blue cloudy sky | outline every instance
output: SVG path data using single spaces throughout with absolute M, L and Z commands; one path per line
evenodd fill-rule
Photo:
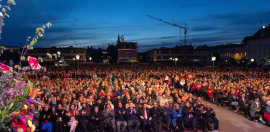
M 52 27 L 45 30 L 44 37 L 39 40 L 35 47 L 46 46 L 74 46 L 74 42 L 70 40 L 71 37 L 75 38 L 78 44 L 85 47 L 89 46 L 105 48 L 109 42 L 111 44 L 116 43 L 118 32 L 121 36 L 123 33 L 126 41 L 138 42 L 138 49 L 142 51 L 163 46 L 168 47 L 183 44 L 183 29 L 180 37 L 180 33 L 179 28 L 171 26 L 145 16 L 149 15 L 166 20 L 166 21 L 182 25 L 186 22 L 189 27 L 189 36 L 188 43 L 192 43 L 192 45 L 201 45 L 205 44 L 212 45 L 227 43 L 241 42 L 245 36 L 252 35 L 270 20 L 270 0 L 175 0 L 15 0 L 16 5 L 10 7 L 13 9 L 7 12 L 11 17 L 4 20 L 5 25 L 2 29 L 2 37 L 0 44 L 19 46 L 19 44 L 11 42 L 25 42 L 26 36 L 33 36 L 36 28 L 48 22 L 52 22 Z M 5 5 L 7 0 L 2 0 L 0 4 Z

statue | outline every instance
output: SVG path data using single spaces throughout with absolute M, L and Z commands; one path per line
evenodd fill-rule
M 122 34 L 121 39 L 121 41 L 124 42 L 124 38 Z

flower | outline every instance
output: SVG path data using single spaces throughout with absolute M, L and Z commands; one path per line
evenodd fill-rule
M 23 124 L 26 124 L 26 121 L 24 117 L 23 116 L 19 116 L 20 119 Z
M 31 104 L 28 102 L 23 103 L 28 106 Z
M 31 68 L 34 69 L 39 69 L 42 67 L 39 65 L 39 61 L 36 61 L 38 60 L 34 57 L 28 56 L 28 58 L 27 59 L 29 63 Z
M 19 132 L 23 132 L 25 131 L 21 128 L 20 128 L 16 131 Z
M 9 66 L 8 66 L 4 64 L 0 64 L 0 70 L 5 71 L 9 71 L 10 70 Z
M 28 117 L 32 119 L 33 119 L 33 116 L 30 114 Z

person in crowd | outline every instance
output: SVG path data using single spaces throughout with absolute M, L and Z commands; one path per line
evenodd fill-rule
M 253 122 L 254 120 L 254 118 L 255 114 L 260 112 L 261 110 L 261 105 L 259 99 L 259 98 L 257 95 L 254 100 L 251 104 L 250 109 L 250 117 Z M 262 120 L 261 118 L 260 120 Z
M 232 90 L 230 95 L 229 95 L 228 99 L 232 106 L 235 106 L 236 110 L 235 112 L 238 112 L 239 110 L 239 105 L 237 101 L 238 98 L 237 95 L 236 95 L 234 90 Z
M 70 132 L 75 132 L 76 128 L 78 124 L 78 117 L 79 111 L 75 110 L 75 107 L 73 103 L 70 107 L 70 111 L 68 111 L 66 115 L 67 115 L 68 119 L 69 119 L 67 125 L 70 126 Z
M 48 108 L 50 107 L 49 105 L 45 105 L 44 108 L 40 114 L 39 119 L 39 121 L 41 128 L 43 131 L 52 132 L 53 128 L 53 124 L 52 124 L 54 120 L 54 116 L 52 110 Z
M 165 106 L 162 110 L 162 119 L 167 125 L 167 130 L 169 131 L 170 130 L 170 126 L 172 119 L 173 113 L 173 109 L 169 107 L 169 103 L 167 102 L 166 101 Z
M 193 128 L 193 131 L 196 132 L 197 130 L 197 124 L 196 119 L 193 114 L 194 112 L 193 107 L 189 105 L 191 104 L 188 102 L 186 102 L 184 107 L 182 108 L 183 118 L 183 122 L 185 127 L 190 127 L 192 124 Z
M 143 108 L 139 109 L 140 123 L 141 121 L 142 127 L 142 131 L 144 131 L 147 126 L 147 130 L 150 131 L 151 127 L 151 123 L 152 117 L 150 115 L 150 111 L 147 107 L 147 103 L 144 103 L 143 106 Z
M 56 121 L 55 124 L 55 131 L 60 131 L 58 132 L 62 131 L 64 124 L 65 122 L 66 124 L 66 112 L 63 108 L 62 110 L 62 104 L 58 104 L 57 106 L 57 110 L 56 108 L 54 115 Z
M 140 126 L 140 123 L 138 118 L 139 114 L 137 108 L 136 109 L 131 101 L 129 104 L 129 108 L 127 108 L 127 122 L 129 130 L 132 131 L 137 132 Z M 135 122 L 135 127 L 133 130 L 132 126 Z
M 104 103 L 103 103 L 101 98 L 98 98 L 97 102 L 93 105 L 93 108 L 97 107 L 98 109 L 99 107 L 99 111 L 103 111 L 104 109 Z
M 215 117 L 216 115 L 216 113 L 214 109 L 210 107 L 210 103 L 207 103 L 205 109 L 203 109 L 207 112 L 204 114 L 205 118 L 205 119 L 207 123 L 212 125 L 214 130 L 218 130 L 219 126 L 219 122 L 217 118 Z
M 112 130 L 114 132 L 116 132 L 115 121 L 115 115 L 114 117 L 115 113 L 114 111 L 111 107 L 111 104 L 106 104 L 106 106 L 105 104 L 106 108 L 107 109 L 103 110 L 103 114 L 105 119 L 104 121 L 105 127 L 109 126 Z
M 127 115 L 126 110 L 127 109 L 123 108 L 121 100 L 120 102 L 119 100 L 118 105 L 115 109 L 115 118 L 117 130 L 119 132 L 124 132 L 124 130 L 125 130 L 127 126 L 126 115 Z M 122 129 L 120 129 L 120 127 L 122 124 Z
M 104 115 L 102 111 L 99 111 L 100 108 L 97 106 L 94 107 L 94 112 L 91 113 L 89 118 L 90 118 L 91 121 L 89 123 L 89 132 L 93 132 L 94 130 L 93 128 L 97 126 L 99 126 L 99 128 L 100 132 L 103 132 L 105 124 L 104 123 L 104 119 L 105 119 Z
M 82 109 L 79 110 L 78 118 L 80 126 L 81 126 L 84 132 L 88 132 L 87 126 L 88 122 L 88 119 L 91 112 L 88 110 L 87 111 L 86 105 L 84 102 L 82 105 Z
M 40 108 L 36 109 L 35 110 L 35 105 L 33 104 L 30 105 L 29 113 L 32 115 L 33 115 L 32 124 L 33 124 L 37 127 L 35 128 L 39 128 L 39 118 L 41 110 L 41 106 L 39 105 L 38 107 Z
M 245 97 L 245 93 L 241 93 L 241 98 L 238 99 L 239 109 L 240 110 L 244 111 L 244 116 L 247 118 L 248 113 L 250 108 L 248 102 L 248 101 Z
M 161 119 L 162 114 L 161 110 L 156 106 L 158 106 L 156 101 L 155 103 L 154 101 L 153 106 L 150 110 L 150 115 L 151 113 L 152 120 L 151 120 L 154 127 L 154 130 L 157 132 L 161 132 L 162 128 L 162 124 Z
M 174 107 L 173 111 L 172 122 L 174 127 L 174 131 L 176 132 L 177 131 L 183 132 L 184 130 L 183 120 L 182 118 L 183 116 L 182 111 L 183 110 L 179 109 L 179 105 L 177 104 L 175 104 Z
M 162 98 L 160 98 L 160 103 L 159 105 L 162 109 L 167 101 L 168 103 L 168 98 L 167 100 L 165 93 L 164 95 L 163 93 Z
M 211 130 L 210 126 L 207 122 L 204 116 L 204 114 L 208 111 L 204 110 L 204 108 L 202 104 L 198 104 L 200 105 L 197 105 L 197 109 L 194 111 L 194 115 L 196 118 L 197 122 L 200 122 L 202 125 L 203 132 L 207 132 L 205 131 Z M 208 130 L 207 129 L 208 127 Z

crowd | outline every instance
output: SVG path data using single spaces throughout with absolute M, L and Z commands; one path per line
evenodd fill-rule
M 147 65 L 111 65 L 94 64 L 90 65 L 86 65 L 63 67 L 57 67 L 51 66 L 47 67 L 47 72 L 38 72 L 23 76 L 24 80 L 29 80 L 34 83 L 39 81 L 37 88 L 41 89 L 41 93 L 35 99 L 46 105 L 38 106 L 32 104 L 29 110 L 34 116 L 33 123 L 39 131 L 58 132 L 68 129 L 68 131 L 73 132 L 78 130 L 84 132 L 91 132 L 97 130 L 102 131 L 123 132 L 127 130 L 136 132 L 140 130 L 145 130 L 159 132 L 163 131 L 162 126 L 164 122 L 167 131 L 173 130 L 182 132 L 186 129 L 191 129 L 196 132 L 200 127 L 203 131 L 214 130 L 218 130 L 219 122 L 215 115 L 220 113 L 216 113 L 209 102 L 212 102 L 219 106 L 228 105 L 237 112 L 244 112 L 244 116 L 253 121 L 258 121 L 269 126 L 270 116 L 270 74 L 267 68 L 253 67 L 221 67 L 214 70 L 211 68 L 191 66 L 187 66 Z M 202 98 L 209 101 L 207 103 L 202 101 Z M 196 100 L 193 96 L 197 96 Z

